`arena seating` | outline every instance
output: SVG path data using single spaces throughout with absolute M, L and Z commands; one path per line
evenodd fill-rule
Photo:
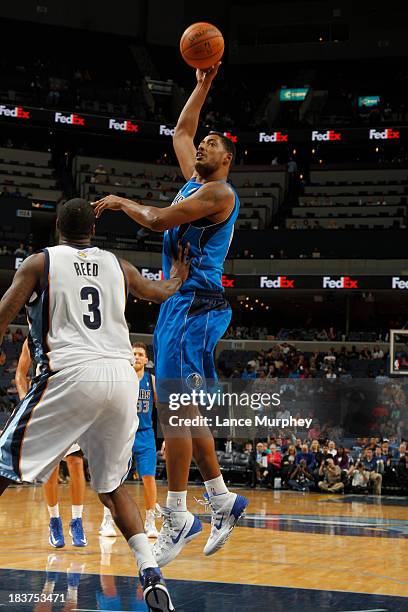
M 4 194 L 8 192 L 13 195 L 17 187 L 21 195 L 36 200 L 48 201 L 55 203 L 59 201 L 62 196 L 62 192 L 59 186 L 52 163 L 51 154 L 47 152 L 10 148 L 0 148 L 0 191 Z
M 376 227 L 391 228 L 405 228 L 407 218 L 407 203 L 408 183 L 406 169 L 343 170 L 311 171 L 310 181 L 304 188 L 304 192 L 299 198 L 298 205 L 293 207 L 291 214 L 286 221 L 286 227 L 292 229 L 301 229 L 316 228 L 316 220 L 321 228 L 367 229 Z
M 154 205 L 163 207 L 172 201 L 184 180 L 181 176 L 178 167 L 152 164 L 144 164 L 126 161 L 78 156 L 74 160 L 74 175 L 76 188 L 82 197 L 95 200 L 111 193 L 132 199 L 140 199 L 146 203 L 146 198 Z M 240 215 L 236 224 L 236 229 L 263 229 L 269 226 L 273 216 L 277 211 L 284 198 L 286 187 L 286 174 L 284 169 L 273 170 L 265 167 L 253 167 L 237 166 L 231 174 L 231 182 L 238 188 L 241 205 Z M 129 232 L 129 227 L 123 227 L 123 231 L 115 234 L 120 237 Z M 102 230 L 102 226 L 98 226 L 98 237 Z

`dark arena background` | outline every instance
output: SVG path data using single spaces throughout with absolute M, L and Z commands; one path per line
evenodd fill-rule
M 184 62 L 179 51 L 180 36 L 191 23 L 204 21 L 217 25 L 226 40 L 222 63 L 201 112 L 195 145 L 212 129 L 221 132 L 236 145 L 236 158 L 229 177 L 242 203 L 221 280 L 232 311 L 231 324 L 214 352 L 221 388 L 273 389 L 282 398 L 272 415 L 276 420 L 259 429 L 232 427 L 215 431 L 217 453 L 225 483 L 251 501 L 226 546 L 214 556 L 202 555 L 203 537 L 191 543 L 163 572 L 177 612 L 296 611 L 403 611 L 408 609 L 407 537 L 408 533 L 408 303 L 407 228 L 408 168 L 408 6 L 400 2 L 302 1 L 210 0 L 200 5 L 184 0 L 119 0 L 113 4 L 74 0 L 24 0 L 0 4 L 0 291 L 3 296 L 24 259 L 59 240 L 55 228 L 58 204 L 76 196 L 93 202 L 111 194 L 162 208 L 170 205 L 184 182 L 171 141 L 179 115 L 196 82 L 195 71 Z M 40 483 L 11 485 L 0 501 L 0 610 L 148 610 L 134 561 L 124 538 L 98 535 L 104 509 L 87 482 L 83 520 L 89 546 L 74 548 L 52 548 L 48 542 L 48 512 Z M 162 280 L 162 234 L 140 226 L 122 212 L 106 211 L 97 222 L 93 244 L 130 261 L 146 279 Z M 0 363 L 0 431 L 18 403 L 15 374 L 22 346 L 29 329 L 23 309 L 4 334 Z M 153 334 L 160 306 L 129 296 L 125 312 L 132 341 L 148 344 L 149 370 L 154 372 Z M 208 536 L 210 517 L 195 499 L 205 490 L 195 462 L 191 463 L 188 507 L 202 519 L 204 534 Z M 163 506 L 167 489 L 163 435 L 155 417 L 158 499 Z M 59 477 L 59 504 L 64 525 L 70 520 L 70 480 L 63 462 Z M 134 468 L 124 485 L 132 497 L 143 507 L 143 484 Z M 239 407 L 230 405 L 229 416 L 240 417 Z M 331 457 L 337 471 L 327 468 Z

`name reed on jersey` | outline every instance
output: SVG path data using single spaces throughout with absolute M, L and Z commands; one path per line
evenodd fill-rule
M 96 263 L 84 262 L 77 263 L 79 262 L 75 262 L 74 265 L 75 270 L 77 274 L 77 276 L 98 276 L 98 264 Z

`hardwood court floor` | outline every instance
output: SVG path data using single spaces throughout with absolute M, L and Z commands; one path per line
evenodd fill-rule
M 177 580 L 224 583 L 341 591 L 408 597 L 408 498 L 381 498 L 357 496 L 334 496 L 277 491 L 257 490 L 244 492 L 251 501 L 246 517 L 235 530 L 231 539 L 222 551 L 208 559 L 201 553 L 210 527 L 205 523 L 203 535 L 187 546 L 175 561 L 164 569 L 164 577 Z M 89 545 L 82 549 L 72 547 L 68 531 L 70 516 L 69 487 L 63 484 L 60 488 L 60 500 L 66 543 L 65 549 L 52 549 L 48 543 L 48 516 L 41 487 L 23 486 L 9 488 L 0 500 L 0 569 L 45 571 L 51 553 L 57 557 L 60 569 L 65 571 L 73 564 L 79 564 L 85 573 L 121 576 L 136 576 L 135 565 L 126 543 L 121 537 L 99 540 L 98 529 L 103 512 L 95 493 L 87 487 L 84 522 Z M 203 487 L 190 487 L 188 503 L 192 511 L 201 515 L 204 510 L 193 498 L 202 496 Z M 143 493 L 141 484 L 128 484 L 128 491 L 142 506 Z M 166 488 L 159 484 L 159 502 L 164 503 Z

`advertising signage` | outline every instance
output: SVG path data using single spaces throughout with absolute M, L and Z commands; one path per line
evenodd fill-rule
M 256 290 L 264 294 L 274 291 L 292 291 L 296 290 L 329 291 L 342 293 L 352 291 L 408 291 L 408 276 L 386 275 L 354 275 L 350 274 L 338 275 L 304 275 L 266 274 L 262 275 L 246 274 L 223 274 L 222 279 L 222 285 L 226 291 L 234 289 L 241 290 Z M 7 270 L 16 270 L 22 262 L 22 258 L 9 255 L 0 256 L 0 269 Z M 164 278 L 162 269 L 149 267 L 141 267 L 140 274 L 147 279 L 156 281 Z
M 367 108 L 376 107 L 380 102 L 380 97 L 379 95 L 376 95 L 372 96 L 359 96 L 358 99 L 358 107 L 363 108 Z
M 246 274 L 236 275 L 225 274 L 221 277 L 224 289 L 257 290 L 267 293 L 272 290 L 313 290 L 317 291 L 324 290 L 340 292 L 361 290 L 365 291 L 386 290 L 408 290 L 408 276 L 397 276 L 385 275 L 381 276 L 367 275 L 278 275 L 271 274 L 259 275 Z M 141 275 L 152 280 L 159 280 L 163 278 L 162 270 L 154 268 L 141 268 Z
M 133 118 L 126 118 L 86 114 L 79 111 L 57 111 L 39 108 L 2 104 L 0 108 L 0 121 L 22 125 L 42 126 L 54 129 L 61 129 L 79 133 L 84 131 L 110 135 L 120 138 L 167 140 L 171 141 L 174 134 L 174 126 L 169 124 L 143 121 Z M 265 147 L 284 144 L 302 144 L 340 146 L 344 143 L 374 143 L 378 145 L 379 140 L 381 144 L 408 141 L 408 127 L 401 127 L 395 126 L 385 127 L 347 128 L 340 127 L 297 130 L 287 130 L 283 128 L 258 130 L 254 129 L 250 131 L 235 126 L 229 130 L 223 131 L 224 135 L 235 143 L 247 145 L 253 144 Z M 206 132 L 202 129 L 199 136 L 203 136 Z
M 303 88 L 281 88 L 279 94 L 279 98 L 281 102 L 297 102 L 302 101 L 306 98 L 309 88 L 305 87 Z

